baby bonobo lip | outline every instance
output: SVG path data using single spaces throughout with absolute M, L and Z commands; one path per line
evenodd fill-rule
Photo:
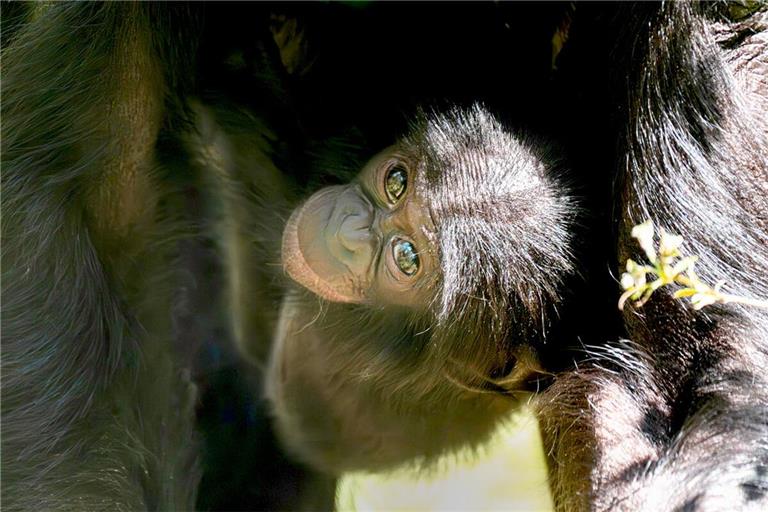
M 365 303 L 366 296 L 359 282 L 342 261 L 338 261 L 328 247 L 325 230 L 317 227 L 327 226 L 335 210 L 336 201 L 343 193 L 346 187 L 341 186 L 323 189 L 312 196 L 300 207 L 293 212 L 283 232 L 282 247 L 282 259 L 284 269 L 291 279 L 317 295 L 332 302 L 351 303 Z

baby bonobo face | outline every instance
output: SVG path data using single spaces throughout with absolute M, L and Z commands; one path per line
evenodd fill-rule
M 291 278 L 320 297 L 329 301 L 383 306 L 398 305 L 433 314 L 438 323 L 475 329 L 478 322 L 498 326 L 500 337 L 514 325 L 517 333 L 527 325 L 542 325 L 544 310 L 557 301 L 559 281 L 572 269 L 570 254 L 570 224 L 574 209 L 566 188 L 556 180 L 547 148 L 505 128 L 480 105 L 467 109 L 452 109 L 446 113 L 419 116 L 408 134 L 396 144 L 372 158 L 350 184 L 322 189 L 292 214 L 283 235 L 283 265 Z
M 313 195 L 291 215 L 283 234 L 282 255 L 284 268 L 292 279 L 324 299 L 336 302 L 414 306 L 427 305 L 434 271 L 439 270 L 438 251 L 434 241 L 435 228 L 425 201 L 420 197 L 417 182 L 418 163 L 414 157 L 395 147 L 389 147 L 371 159 L 352 182 L 346 185 L 326 187 Z

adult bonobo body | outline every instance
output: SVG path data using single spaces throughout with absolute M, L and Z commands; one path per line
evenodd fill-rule
M 569 234 L 574 208 L 542 151 L 508 133 L 488 112 L 478 107 L 437 116 L 423 116 L 406 138 L 372 158 L 350 184 L 321 189 L 293 212 L 283 234 L 283 263 L 288 275 L 305 288 L 290 292 L 283 302 L 267 383 L 279 429 L 286 444 L 303 459 L 328 471 L 386 467 L 416 457 L 429 458 L 447 449 L 482 440 L 503 414 L 515 405 L 537 365 L 534 346 L 540 343 L 548 325 L 548 314 L 558 299 L 557 286 L 570 271 Z
M 606 196 L 620 228 L 611 253 L 618 253 L 622 269 L 628 257 L 645 262 L 640 246 L 629 235 L 632 227 L 648 219 L 670 232 L 684 235 L 684 253 L 697 256 L 696 273 L 704 282 L 713 284 L 724 279 L 727 293 L 756 298 L 767 296 L 768 240 L 768 87 L 768 5 L 760 2 L 667 2 L 583 7 L 573 20 L 573 63 L 563 62 L 562 70 L 572 70 L 577 92 L 567 119 L 575 120 L 572 144 L 583 146 L 569 162 L 575 169 L 596 169 L 594 154 L 615 146 L 616 154 L 605 153 L 605 170 L 616 172 L 614 189 Z M 734 304 L 715 304 L 698 311 L 673 296 L 674 287 L 662 287 L 642 307 L 626 306 L 623 312 L 622 341 L 592 350 L 592 359 L 562 377 L 545 398 L 539 415 L 549 456 L 555 505 L 558 510 L 703 511 L 768 510 L 768 317 L 762 309 Z M 597 312 L 585 316 L 592 324 L 609 323 L 611 316 Z M 583 119 L 588 116 L 603 128 L 583 134 Z M 604 343 L 589 330 L 580 327 L 585 344 Z M 590 285 L 600 282 L 592 274 Z

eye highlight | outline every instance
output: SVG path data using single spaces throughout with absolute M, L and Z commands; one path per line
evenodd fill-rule
M 409 276 L 413 275 L 418 271 L 420 263 L 418 255 L 413 244 L 407 240 L 399 238 L 395 238 L 392 243 L 392 250 L 393 258 L 399 270 L 403 273 Z
M 396 203 L 404 194 L 407 188 L 407 172 L 401 165 L 397 164 L 389 169 L 384 182 L 385 190 L 388 201 L 392 204 Z

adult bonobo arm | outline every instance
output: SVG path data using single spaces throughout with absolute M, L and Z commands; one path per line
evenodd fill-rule
M 180 91 L 185 51 L 176 46 L 171 50 L 165 34 L 184 38 L 174 21 L 185 11 L 146 4 L 59 3 L 36 7 L 3 50 L 2 115 L 2 238 L 3 242 L 2 373 L 2 497 L 5 510 L 84 510 L 193 509 L 198 473 L 195 467 L 196 445 L 192 428 L 194 393 L 171 354 L 171 275 L 166 271 L 174 253 L 167 210 L 172 194 L 160 179 L 170 168 L 161 165 L 164 128 L 170 117 L 168 90 Z
M 410 459 L 426 460 L 442 451 L 481 441 L 494 427 L 498 419 L 518 403 L 536 366 L 535 348 L 548 328 L 548 314 L 558 299 L 558 284 L 571 270 L 568 234 L 575 206 L 556 177 L 544 151 L 504 130 L 487 111 L 478 107 L 420 119 L 408 136 L 371 159 L 350 184 L 321 189 L 293 213 L 283 234 L 283 263 L 289 276 L 305 288 L 292 291 L 284 300 L 267 379 L 267 393 L 273 403 L 278 429 L 288 447 L 302 459 L 325 471 L 386 468 Z
M 763 311 L 737 305 L 714 305 L 697 312 L 671 295 L 675 290 L 659 289 L 642 308 L 625 307 L 624 320 L 629 340 L 598 353 L 605 369 L 584 370 L 562 379 L 544 405 L 541 417 L 546 441 L 552 448 L 554 493 L 560 510 L 765 510 L 768 502 L 768 317 Z M 656 225 L 685 236 L 684 252 L 700 256 L 695 272 L 708 284 L 725 279 L 727 292 L 750 297 L 767 297 L 768 239 L 768 91 L 765 86 L 768 75 L 768 12 L 756 2 L 751 10 L 729 11 L 727 4 L 672 3 L 623 8 L 621 24 L 632 37 L 615 51 L 616 62 L 628 62 L 630 81 L 623 155 L 619 155 L 621 194 L 616 203 L 622 215 L 618 248 L 619 260 L 642 259 L 640 249 L 628 235 L 632 226 L 650 218 Z M 620 67 L 612 72 L 621 78 L 627 74 Z

